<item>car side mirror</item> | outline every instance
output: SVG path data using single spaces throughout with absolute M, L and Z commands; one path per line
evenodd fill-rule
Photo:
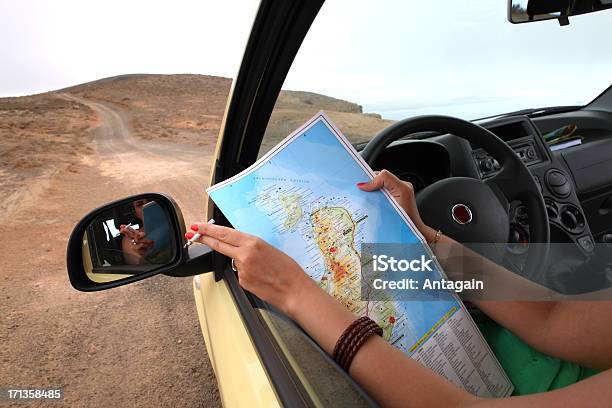
M 170 276 L 191 276 L 211 271 L 213 266 L 213 250 L 203 245 L 195 245 L 185 248 L 185 227 L 181 210 L 171 197 L 156 193 L 145 193 L 114 201 L 94 210 L 85 216 L 74 228 L 69 240 L 67 250 L 67 266 L 70 282 L 75 289 L 82 291 L 94 291 L 108 289 L 141 280 L 161 273 Z

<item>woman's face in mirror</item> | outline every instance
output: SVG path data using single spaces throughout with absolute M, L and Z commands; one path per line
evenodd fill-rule
M 149 199 L 140 199 L 142 200 L 137 200 L 132 203 L 134 208 L 134 212 L 137 218 L 142 221 L 144 219 L 142 207 L 146 204 L 152 200 Z

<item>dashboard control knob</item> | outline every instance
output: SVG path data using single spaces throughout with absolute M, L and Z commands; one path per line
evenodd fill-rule
M 534 149 L 533 148 L 529 148 L 528 150 L 527 148 L 526 154 L 529 159 L 535 159 L 536 157 L 536 153 Z
M 556 220 L 559 214 L 558 206 L 557 205 L 553 200 L 547 198 L 544 200 L 549 220 Z
M 564 211 L 561 215 L 561 219 L 564 226 L 566 226 L 569 230 L 573 230 L 577 227 L 578 223 L 578 221 L 575 215 L 570 211 Z
M 481 160 L 480 161 L 480 169 L 485 173 L 487 173 L 493 170 L 493 164 L 491 160 L 492 159 L 486 158 Z
M 584 216 L 578 208 L 571 204 L 565 204 L 560 213 L 560 221 L 563 226 L 570 232 L 575 234 L 581 232 L 585 229 L 586 223 Z

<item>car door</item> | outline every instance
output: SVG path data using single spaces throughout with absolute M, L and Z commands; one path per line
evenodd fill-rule
M 226 258 L 215 253 L 215 274 L 204 274 L 194 278 L 194 291 L 203 334 L 218 381 L 224 405 L 291 406 L 320 406 L 333 401 L 348 403 L 357 406 L 369 406 L 375 404 L 325 353 L 294 324 L 252 295 L 243 291 Z M 323 2 L 319 0 L 310 2 L 273 0 L 263 0 L 260 5 L 244 55 L 240 70 L 231 92 L 218 144 L 210 184 L 216 184 L 242 171 L 256 160 L 266 126 L 286 75 L 301 43 Z M 214 218 L 217 224 L 229 225 L 228 221 L 209 198 L 207 204 L 207 218 Z

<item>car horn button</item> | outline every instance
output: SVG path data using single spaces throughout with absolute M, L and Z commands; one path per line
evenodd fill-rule
M 464 204 L 455 204 L 451 210 L 452 217 L 455 222 L 461 225 L 467 224 L 471 222 L 473 218 L 472 212 L 469 207 Z

